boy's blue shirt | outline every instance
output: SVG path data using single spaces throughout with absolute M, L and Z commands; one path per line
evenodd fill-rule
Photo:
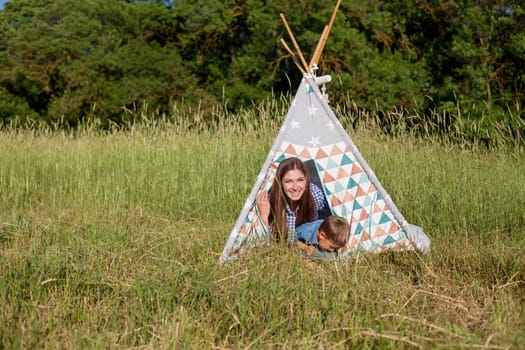
M 323 221 L 322 219 L 309 222 L 305 223 L 301 225 L 296 228 L 297 240 L 301 241 L 305 243 L 313 245 L 318 246 L 318 242 L 316 234 L 319 228 Z

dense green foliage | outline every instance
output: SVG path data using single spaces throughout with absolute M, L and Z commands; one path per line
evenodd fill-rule
M 146 109 L 169 115 L 174 104 L 200 105 L 205 111 L 218 104 L 227 105 L 231 111 L 274 94 L 293 92 L 301 75 L 279 42 L 280 36 L 290 42 L 278 13 L 284 13 L 308 62 L 337 1 L 241 0 L 115 1 L 95 0 L 10 0 L 0 12 L 0 122 L 10 120 L 15 116 L 65 122 L 73 126 L 83 119 L 95 118 L 120 123 L 130 118 L 134 111 Z M 336 88 L 331 91 L 333 105 L 351 104 L 361 109 L 382 111 L 410 110 L 430 118 L 438 112 L 444 114 L 451 125 L 458 119 L 483 120 L 483 131 L 490 132 L 494 122 L 505 123 L 518 134 L 523 131 L 523 110 L 525 104 L 525 9 L 518 1 L 448 1 L 430 2 L 417 0 L 377 1 L 347 0 L 342 3 L 320 63 L 320 74 L 333 74 Z
M 198 132 L 188 129 L 186 124 L 162 123 L 156 120 L 124 130 L 101 131 L 90 125 L 84 125 L 73 132 L 53 132 L 49 126 L 27 130 L 8 128 L 0 132 L 0 325 L 0 349 L 401 349 L 521 349 L 525 343 L 525 211 L 525 156 L 518 149 L 476 147 L 469 143 L 444 144 L 405 133 L 395 137 L 379 134 L 376 128 L 351 130 L 353 139 L 407 220 L 422 227 L 433 242 L 429 255 L 399 254 L 366 255 L 346 262 L 313 264 L 274 244 L 243 255 L 240 259 L 219 266 L 218 258 L 261 167 L 280 124 L 273 116 L 281 113 L 277 105 L 260 107 L 258 120 L 253 114 L 221 115 L 224 124 Z M 201 117 L 196 114 L 183 116 L 198 128 Z M 344 122 L 353 116 L 340 116 Z

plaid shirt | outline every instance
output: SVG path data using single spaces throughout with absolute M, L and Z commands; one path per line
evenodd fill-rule
M 318 211 L 327 208 L 328 206 L 323 193 L 321 189 L 315 184 L 311 183 L 310 185 L 310 189 L 313 196 L 315 208 L 314 217 L 312 217 L 310 221 L 317 220 L 318 216 Z M 293 212 L 287 203 L 285 211 L 286 211 L 286 217 L 288 229 L 288 240 L 291 245 L 296 239 L 296 220 L 297 216 L 298 208 Z

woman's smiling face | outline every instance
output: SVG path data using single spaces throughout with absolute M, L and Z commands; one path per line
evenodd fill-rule
M 286 172 L 282 179 L 282 185 L 284 193 L 290 201 L 297 201 L 301 198 L 304 193 L 307 181 L 305 174 L 301 171 L 297 169 L 293 169 Z

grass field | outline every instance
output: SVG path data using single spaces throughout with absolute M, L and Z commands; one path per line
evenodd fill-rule
M 525 348 L 525 157 L 520 149 L 486 148 L 403 135 L 388 137 L 363 127 L 350 134 L 408 222 L 422 226 L 432 241 L 432 253 L 422 256 L 412 253 L 370 255 L 343 262 L 309 263 L 278 245 L 267 246 L 221 266 L 218 258 L 277 132 L 280 122 L 264 118 L 266 111 L 259 111 L 257 121 L 249 122 L 251 115 L 232 116 L 209 131 L 195 123 L 146 125 L 103 133 L 84 128 L 76 133 L 54 132 L 44 128 L 36 131 L 3 130 L 0 139 L 0 348 L 183 348 L 216 349 L 242 348 L 413 349 L 514 349 Z

